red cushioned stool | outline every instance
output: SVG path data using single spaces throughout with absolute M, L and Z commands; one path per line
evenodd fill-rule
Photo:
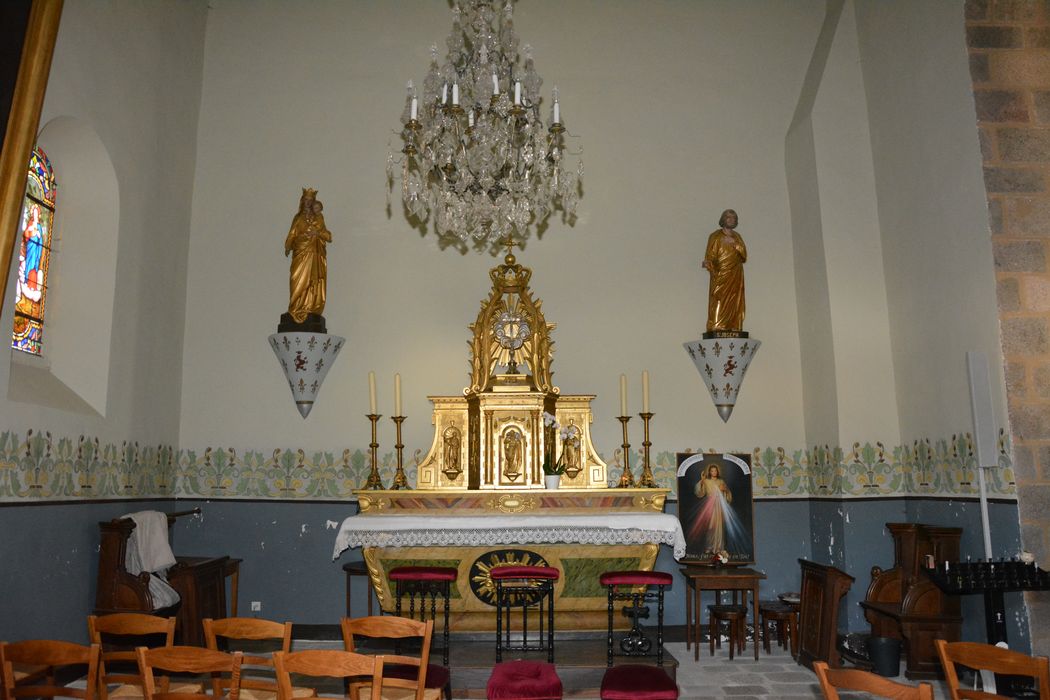
M 663 620 L 665 588 L 672 584 L 673 578 L 669 573 L 650 571 L 615 571 L 602 574 L 599 582 L 608 589 L 608 617 L 607 662 L 609 668 L 603 676 L 600 693 L 601 700 L 678 700 L 678 687 L 663 668 Z M 658 605 L 656 652 L 657 666 L 634 664 L 613 665 L 614 655 L 634 657 L 651 655 L 652 643 L 640 628 L 639 619 L 648 615 L 647 609 L 642 608 L 642 602 L 655 599 Z M 616 600 L 631 600 L 633 605 L 625 610 L 633 620 L 632 627 L 619 642 L 621 654 L 614 654 L 614 605 Z M 632 589 L 617 591 L 617 587 Z
M 402 617 L 402 598 L 406 593 L 409 598 L 409 618 L 416 618 L 415 604 L 416 596 L 420 597 L 419 620 L 428 620 L 426 612 L 426 597 L 430 595 L 430 610 L 429 619 L 436 621 L 436 601 L 439 594 L 443 601 L 443 643 L 442 664 L 447 667 L 449 663 L 449 611 L 451 583 L 457 580 L 458 572 L 456 568 L 448 567 L 416 566 L 401 566 L 391 570 L 388 575 L 390 580 L 396 583 L 396 614 Z
M 525 651 L 548 649 L 548 663 L 554 662 L 554 585 L 560 575 L 557 568 L 543 566 L 501 566 L 490 569 L 490 577 L 496 586 L 496 662 L 501 662 L 503 649 Z M 511 608 L 520 604 L 522 612 L 522 646 L 510 646 L 510 628 Z M 539 605 L 539 630 L 540 644 L 533 646 L 528 645 L 527 608 Z M 548 635 L 547 644 L 543 645 L 544 615 L 544 599 L 547 599 Z M 504 638 L 503 627 L 504 607 L 506 611 L 506 632 Z
M 534 661 L 519 660 L 507 662 L 497 663 L 487 683 L 486 696 L 488 700 L 561 700 L 563 693 L 562 684 L 553 664 Z

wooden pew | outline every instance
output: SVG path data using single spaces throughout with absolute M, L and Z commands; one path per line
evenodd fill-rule
M 181 599 L 176 605 L 161 609 L 155 607 L 148 586 L 150 574 L 144 572 L 134 576 L 126 570 L 125 561 L 128 539 L 135 526 L 131 519 L 119 518 L 99 523 L 100 533 L 99 563 L 94 614 L 103 615 L 118 612 L 136 612 L 178 617 L 176 637 L 180 644 L 203 646 L 204 642 L 201 622 L 206 616 L 215 619 L 226 617 L 225 578 L 229 561 L 229 556 L 211 557 L 196 557 L 176 556 L 177 563 L 168 572 L 167 581 L 178 593 Z M 200 512 L 195 510 L 168 514 L 169 527 L 176 517 Z

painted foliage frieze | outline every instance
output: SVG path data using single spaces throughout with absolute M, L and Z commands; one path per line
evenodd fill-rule
M 65 437 L 31 429 L 24 434 L 0 431 L 0 501 L 64 500 L 169 497 L 346 501 L 367 481 L 371 462 L 367 450 L 346 448 L 340 452 L 299 449 L 237 450 L 231 448 L 177 449 L 167 445 L 142 445 L 137 442 L 105 443 L 92 436 Z M 922 440 L 890 448 L 880 443 L 856 443 L 847 447 L 825 445 L 789 452 L 779 446 L 752 449 L 754 499 L 802 498 L 939 497 L 974 497 L 979 494 L 972 438 L 963 432 L 948 439 Z M 1000 467 L 986 472 L 989 497 L 1015 499 L 1016 493 L 1007 437 L 999 437 Z M 653 476 L 660 487 L 676 489 L 676 452 L 702 452 L 710 449 L 665 450 L 651 455 Z M 394 452 L 379 456 L 379 471 L 384 484 L 391 483 L 397 466 Z M 608 473 L 616 480 L 622 472 L 623 450 L 613 452 Z M 409 484 L 414 483 L 422 452 L 418 450 L 405 467 Z M 630 454 L 632 471 L 641 473 L 641 451 Z

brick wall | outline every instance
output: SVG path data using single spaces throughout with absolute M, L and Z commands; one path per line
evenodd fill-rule
M 1023 546 L 1033 552 L 1042 567 L 1050 566 L 1050 275 L 1047 258 L 1050 237 L 1050 6 L 1048 0 L 968 0 L 965 6 L 967 39 L 995 260 L 999 312 Z M 1033 650 L 1037 654 L 1050 654 L 1050 599 L 1046 593 L 1027 594 Z

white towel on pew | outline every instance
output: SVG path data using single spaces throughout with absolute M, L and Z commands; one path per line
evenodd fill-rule
M 166 571 L 177 562 L 168 541 L 168 523 L 166 514 L 158 511 L 141 511 L 122 516 L 131 519 L 135 522 L 135 527 L 129 538 L 124 566 L 130 574 L 136 575 L 144 571 L 150 573 L 149 588 L 156 610 L 176 604 L 180 599 L 179 595 L 166 581 Z

